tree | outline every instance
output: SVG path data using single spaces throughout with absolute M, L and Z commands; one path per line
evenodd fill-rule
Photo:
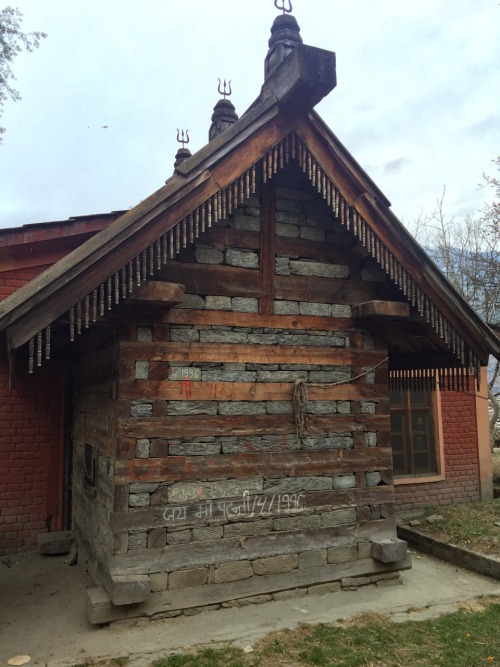
M 463 221 L 447 215 L 444 208 L 445 187 L 438 201 L 432 214 L 422 214 L 409 226 L 410 230 L 454 287 L 469 303 L 485 322 L 497 328 L 500 322 L 500 202 L 496 201 L 483 207 L 477 220 L 468 215 Z M 494 385 L 500 374 L 500 362 L 497 362 L 488 379 L 489 397 L 493 412 L 490 424 L 491 439 L 493 446 L 494 430 L 500 408 L 498 399 L 494 392 Z M 485 185 L 495 188 L 495 197 L 500 197 L 500 179 L 485 177 Z M 500 157 L 494 161 L 500 169 Z
M 16 102 L 22 98 L 19 93 L 11 84 L 15 77 L 11 68 L 11 64 L 15 57 L 24 50 L 30 52 L 39 47 L 40 40 L 46 37 L 46 34 L 42 32 L 33 32 L 26 34 L 21 31 L 22 13 L 16 8 L 8 6 L 0 11 L 0 116 L 2 115 L 5 103 L 9 98 Z M 0 127 L 0 135 L 5 133 L 5 128 Z M 3 140 L 0 136 L 0 142 Z

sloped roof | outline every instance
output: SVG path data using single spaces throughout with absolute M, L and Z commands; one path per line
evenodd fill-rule
M 179 166 L 164 186 L 0 304 L 0 330 L 5 332 L 9 351 L 36 339 L 40 350 L 45 330 L 50 340 L 50 326 L 68 312 L 72 329 L 87 327 L 107 310 L 127 298 L 136 285 L 146 280 L 211 225 L 211 221 L 226 217 L 255 190 L 258 179 L 267 180 L 292 159 L 297 162 L 342 224 L 354 234 L 398 286 L 411 304 L 454 354 L 459 365 L 477 368 L 492 354 L 500 358 L 499 340 L 454 289 L 390 210 L 388 200 L 312 108 L 336 86 L 335 55 L 330 52 L 299 44 L 265 82 L 260 95 L 239 121 Z

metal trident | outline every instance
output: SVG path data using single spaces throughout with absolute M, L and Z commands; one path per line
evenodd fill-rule
M 187 129 L 185 133 L 183 129 L 182 131 L 182 135 L 179 130 L 178 128 L 177 131 L 177 141 L 183 145 L 184 149 L 185 145 L 189 143 L 190 139 L 189 138 L 188 131 Z
M 282 0 L 279 4 L 278 0 L 275 0 L 274 4 L 277 9 L 283 11 L 283 15 L 286 13 L 291 13 L 293 9 L 292 5 L 291 0 Z M 288 3 L 288 7 L 287 9 L 287 4 L 285 3 Z
M 223 86 L 222 85 L 221 79 L 220 78 L 218 79 L 219 83 L 218 90 L 219 94 L 223 95 L 224 99 L 232 94 L 231 81 L 231 79 L 227 85 L 226 79 L 225 81 L 224 79 Z

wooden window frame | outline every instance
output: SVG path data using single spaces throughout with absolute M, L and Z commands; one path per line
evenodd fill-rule
M 412 475 L 398 475 L 394 473 L 394 486 L 416 484 L 435 483 L 440 482 L 445 480 L 444 442 L 443 433 L 442 415 L 441 392 L 438 381 L 436 383 L 435 390 L 431 392 L 431 407 L 433 419 L 436 466 L 436 473 L 420 475 L 416 476 Z

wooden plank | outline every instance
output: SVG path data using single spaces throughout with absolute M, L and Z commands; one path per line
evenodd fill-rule
M 249 231 L 236 229 L 217 227 L 213 227 L 206 231 L 202 239 L 205 245 L 218 244 L 223 245 L 228 248 L 244 249 L 249 250 L 259 250 L 260 246 L 260 233 Z
M 260 327 L 281 329 L 322 330 L 346 332 L 360 326 L 351 318 L 335 318 L 315 316 L 287 315 L 263 315 L 251 313 L 237 313 L 229 311 L 194 310 L 184 309 L 172 309 L 168 314 L 168 322 L 172 323 L 200 325 L 206 324 L 248 327 Z
M 372 283 L 360 280 L 302 276 L 277 276 L 275 278 L 275 293 L 276 299 L 282 300 L 301 301 L 350 305 L 378 298 L 385 298 L 390 296 L 389 291 L 391 286 L 384 283 Z
M 184 505 L 182 513 L 167 511 L 179 506 L 166 505 L 143 508 L 132 508 L 128 511 L 114 512 L 111 517 L 111 525 L 114 533 L 121 533 L 131 530 L 146 530 L 171 526 L 189 526 L 207 523 L 206 503 L 199 503 Z M 340 508 L 365 505 L 380 505 L 390 503 L 394 497 L 394 487 L 383 485 L 378 487 L 314 492 L 308 491 L 296 494 L 300 496 L 299 502 L 305 510 L 312 509 L 318 511 L 321 507 L 326 511 Z M 297 515 L 297 511 L 278 511 L 276 502 L 272 502 L 272 494 L 267 494 L 267 502 L 263 500 L 266 495 L 252 497 L 250 509 L 254 511 L 253 500 L 257 499 L 258 506 L 255 511 L 255 518 L 264 518 L 291 515 Z M 215 520 L 223 517 L 224 513 L 223 503 L 233 503 L 234 507 L 242 506 L 242 498 L 235 497 L 210 501 L 210 520 Z M 241 521 L 247 521 L 253 517 L 251 512 L 241 517 Z
M 351 255 L 352 249 L 347 245 L 328 243 L 321 243 L 303 239 L 297 239 L 288 237 L 276 236 L 276 251 L 278 255 L 283 256 L 296 257 L 318 261 L 325 261 L 345 264 L 347 256 L 350 263 L 354 261 L 355 256 Z
M 189 400 L 242 401 L 252 402 L 269 401 L 292 401 L 295 385 L 291 383 L 246 383 L 224 382 L 191 382 L 189 388 Z M 387 386 L 380 384 L 368 384 L 364 382 L 356 384 L 326 385 L 322 386 L 308 385 L 308 401 L 324 401 L 337 400 L 342 401 L 380 399 L 385 399 L 387 395 Z M 119 386 L 120 398 L 125 398 L 131 400 L 163 400 L 172 401 L 186 399 L 186 386 L 178 382 L 141 380 L 123 380 Z
M 184 286 L 179 284 L 160 281 L 147 281 L 134 289 L 133 294 L 123 303 L 127 305 L 161 306 L 165 307 L 180 304 L 184 297 Z
M 120 355 L 122 361 L 150 361 L 159 362 L 163 361 L 228 363 L 233 362 L 241 363 L 286 364 L 312 364 L 342 366 L 346 365 L 365 366 L 373 366 L 384 360 L 384 352 L 374 350 L 370 351 L 352 350 L 348 348 L 337 348 L 300 346 L 227 344 L 218 343 L 214 344 L 171 342 L 134 342 L 122 341 L 120 345 Z
M 352 314 L 354 318 L 380 318 L 403 319 L 409 317 L 410 313 L 409 303 L 405 302 L 373 300 L 371 301 L 354 305 L 352 309 Z
M 272 181 L 262 185 L 261 190 L 261 234 L 260 257 L 260 270 L 261 292 L 259 303 L 259 310 L 260 314 L 272 315 L 274 311 L 274 291 L 275 269 L 276 243 L 276 190 L 274 182 Z
M 190 438 L 194 437 L 245 436 L 294 434 L 296 430 L 293 415 L 268 415 L 225 417 L 227 416 L 203 416 L 197 417 L 171 417 L 131 418 L 119 420 L 117 428 L 119 436 L 142 438 Z M 384 415 L 333 415 L 329 416 L 307 416 L 305 435 L 319 433 L 341 433 L 374 431 L 378 432 L 390 430 L 389 417 Z
M 222 265 L 213 265 L 171 262 L 159 274 L 162 279 L 184 285 L 186 293 L 207 295 L 245 297 L 258 297 L 260 293 L 259 270 L 247 269 Z
M 374 447 L 361 450 L 302 450 L 290 452 L 253 452 L 213 456 L 170 456 L 166 458 L 124 460 L 115 462 L 115 483 L 119 485 L 138 482 L 160 482 L 231 478 L 244 479 L 258 476 L 273 477 L 288 477 L 292 478 L 302 476 L 333 475 L 346 473 L 385 470 L 392 469 L 392 449 Z

